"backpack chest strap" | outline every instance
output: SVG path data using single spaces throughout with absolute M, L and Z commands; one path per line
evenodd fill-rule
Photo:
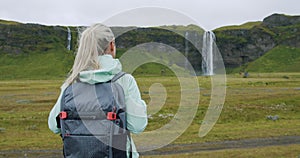
M 59 115 L 60 119 L 65 120 L 65 119 L 74 120 L 102 120 L 107 119 L 107 117 L 105 113 L 103 112 L 81 112 L 65 111 L 61 111 Z

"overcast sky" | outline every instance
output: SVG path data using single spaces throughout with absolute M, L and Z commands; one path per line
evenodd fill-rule
M 27 23 L 36 23 L 48 25 L 71 25 L 73 26 L 90 25 L 97 22 L 110 21 L 110 25 L 146 25 L 179 24 L 187 24 L 193 22 L 207 30 L 212 30 L 219 27 L 229 25 L 237 25 L 249 21 L 262 21 L 263 18 L 274 13 L 282 13 L 290 15 L 300 15 L 300 0 L 179 0 L 93 0 L 0 0 L 0 19 L 17 21 Z M 144 7 L 152 7 L 149 9 L 141 9 Z M 151 17 L 149 14 L 151 11 Z

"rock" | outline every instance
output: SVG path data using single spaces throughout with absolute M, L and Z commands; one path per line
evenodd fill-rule
M 6 129 L 4 128 L 0 128 L 0 132 L 5 132 Z
M 269 115 L 266 117 L 269 121 L 270 120 L 276 121 L 279 120 L 279 116 L 278 115 L 272 116 L 273 115 Z
M 272 14 L 272 15 L 267 17 L 263 20 L 263 24 L 269 27 L 272 27 L 285 26 L 299 24 L 300 22 L 300 16 L 290 16 L 282 14 Z

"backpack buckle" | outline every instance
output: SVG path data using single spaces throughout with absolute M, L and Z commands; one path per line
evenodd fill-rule
M 107 119 L 113 121 L 111 120 L 116 120 L 117 116 L 115 112 L 108 112 L 107 115 Z
M 67 117 L 67 112 L 63 111 L 59 113 L 60 120 L 61 119 L 66 119 Z

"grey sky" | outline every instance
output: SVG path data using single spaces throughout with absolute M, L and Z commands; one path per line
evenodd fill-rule
M 204 0 L 183 0 L 179 1 L 173 0 L 94 0 L 13 0 L 0 0 L 0 19 L 13 20 L 28 23 L 36 23 L 50 25 L 89 25 L 98 22 L 102 22 L 114 15 L 122 15 L 121 12 L 143 7 L 154 7 L 167 8 L 177 12 L 185 14 L 188 17 L 197 21 L 197 24 L 207 30 L 211 30 L 221 26 L 241 24 L 248 21 L 260 21 L 265 17 L 274 13 L 282 13 L 292 15 L 300 15 L 300 0 Z M 135 24 L 148 25 L 142 21 L 151 21 L 151 18 L 142 18 L 144 13 L 142 9 L 140 9 L 132 16 L 128 16 L 120 17 L 117 25 L 137 25 Z M 166 14 L 154 11 L 153 16 L 161 22 L 158 24 L 171 24 L 172 22 L 170 16 Z M 175 22 L 178 24 L 186 24 L 190 22 L 181 17 Z M 136 18 L 136 14 L 141 17 Z M 127 24 L 125 23 L 131 21 Z

